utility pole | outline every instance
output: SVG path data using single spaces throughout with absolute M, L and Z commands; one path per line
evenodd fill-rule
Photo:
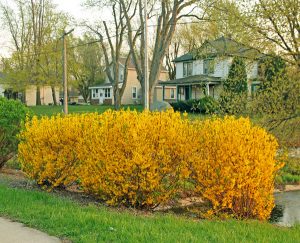
M 145 45 L 144 54 L 145 58 L 144 62 L 145 68 L 144 80 L 145 92 L 144 110 L 149 110 L 149 87 L 148 68 L 148 25 L 147 6 L 147 0 L 144 0 L 144 29 Z
M 75 30 L 73 29 L 69 30 L 71 31 L 65 32 L 64 30 L 64 33 L 62 37 L 63 45 L 63 60 L 62 58 L 63 66 L 63 108 L 64 114 L 68 115 L 68 92 L 67 75 L 67 48 L 66 39 L 65 37 L 69 34 Z

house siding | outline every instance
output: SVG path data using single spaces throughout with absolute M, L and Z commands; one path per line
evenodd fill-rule
M 41 105 L 44 105 L 53 104 L 52 91 L 51 86 L 44 86 L 40 88 L 41 101 Z M 36 86 L 29 86 L 26 90 L 26 102 L 25 102 L 27 106 L 35 106 L 36 104 Z M 59 101 L 59 90 L 60 89 L 56 88 L 56 94 L 57 104 Z
M 183 62 L 180 62 L 176 64 L 176 79 L 183 78 Z

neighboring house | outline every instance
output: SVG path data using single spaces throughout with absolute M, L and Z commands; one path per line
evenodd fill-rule
M 121 104 L 125 105 L 126 104 L 142 104 L 142 91 L 140 83 L 137 77 L 137 73 L 133 62 L 131 61 L 128 66 L 128 74 L 126 87 L 124 93 L 122 97 Z M 113 94 L 113 89 L 112 85 L 109 81 L 108 77 L 106 77 L 104 84 L 90 87 L 91 93 L 91 104 L 108 104 L 110 105 L 114 103 Z M 154 96 L 154 100 L 161 101 L 162 99 L 162 87 L 163 86 L 159 85 L 155 87 Z M 121 88 L 124 77 L 123 76 L 124 70 L 125 58 L 121 58 L 120 64 L 120 74 L 119 72 L 121 83 L 120 81 L 119 87 Z M 168 74 L 167 70 L 163 68 L 160 74 L 159 78 L 160 82 L 168 79 Z M 166 87 L 166 93 L 171 91 L 172 87 Z M 175 87 L 173 87 L 173 94 L 175 91 Z M 175 94 L 174 99 L 175 101 Z
M 193 52 L 182 55 L 174 60 L 176 67 L 176 78 L 177 79 L 159 83 L 163 86 L 163 99 L 170 102 L 167 88 L 176 86 L 176 100 L 183 100 L 198 99 L 206 95 L 208 95 L 218 99 L 223 88 L 222 85 L 223 81 L 227 78 L 232 61 L 235 56 L 245 57 L 248 82 L 248 90 L 249 94 L 253 93 L 259 85 L 258 66 L 259 60 L 263 55 L 261 54 L 255 49 L 247 47 L 229 38 L 222 37 L 213 41 L 206 41 L 195 54 Z
M 40 89 L 41 105 L 49 105 L 55 103 L 53 102 L 52 91 L 51 86 L 41 86 Z M 36 104 L 36 86 L 32 85 L 26 88 L 25 100 L 25 104 L 28 106 L 35 106 Z M 59 103 L 59 88 L 55 88 L 55 92 L 57 104 Z

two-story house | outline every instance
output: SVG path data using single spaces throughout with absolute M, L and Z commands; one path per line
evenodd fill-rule
M 176 101 L 183 100 L 198 99 L 206 95 L 208 95 L 218 99 L 222 90 L 222 83 L 228 76 L 232 61 L 235 56 L 245 57 L 248 82 L 248 90 L 250 94 L 256 90 L 259 84 L 258 77 L 258 67 L 259 59 L 262 55 L 255 49 L 247 47 L 229 38 L 222 37 L 213 41 L 206 41 L 197 51 L 185 54 L 179 57 L 174 60 L 176 67 L 176 79 L 164 82 L 160 82 L 163 88 L 163 100 L 171 102 L 166 94 L 166 89 L 170 87 L 176 87 Z
M 122 97 L 121 104 L 125 105 L 130 104 L 142 104 L 142 88 L 138 79 L 137 78 L 137 73 L 133 61 L 130 61 L 128 67 L 128 74 L 126 86 L 124 93 Z M 113 97 L 113 89 L 112 85 L 106 76 L 105 82 L 100 85 L 90 87 L 91 93 L 91 104 L 105 104 L 112 105 L 114 100 Z M 124 79 L 123 75 L 124 71 L 124 67 L 126 59 L 121 57 L 120 63 L 119 80 L 121 81 L 119 87 L 121 88 Z M 154 99 L 162 101 L 162 88 L 159 84 L 155 89 L 154 94 Z M 168 80 L 168 73 L 166 69 L 162 68 L 159 78 L 160 81 Z M 166 87 L 165 90 L 170 90 L 172 87 Z

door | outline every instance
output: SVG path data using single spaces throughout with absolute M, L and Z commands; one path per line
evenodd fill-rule
M 189 100 L 190 98 L 190 87 L 189 86 L 185 86 L 185 100 Z
M 100 89 L 99 94 L 99 104 L 103 104 L 104 98 L 104 90 L 102 89 Z

